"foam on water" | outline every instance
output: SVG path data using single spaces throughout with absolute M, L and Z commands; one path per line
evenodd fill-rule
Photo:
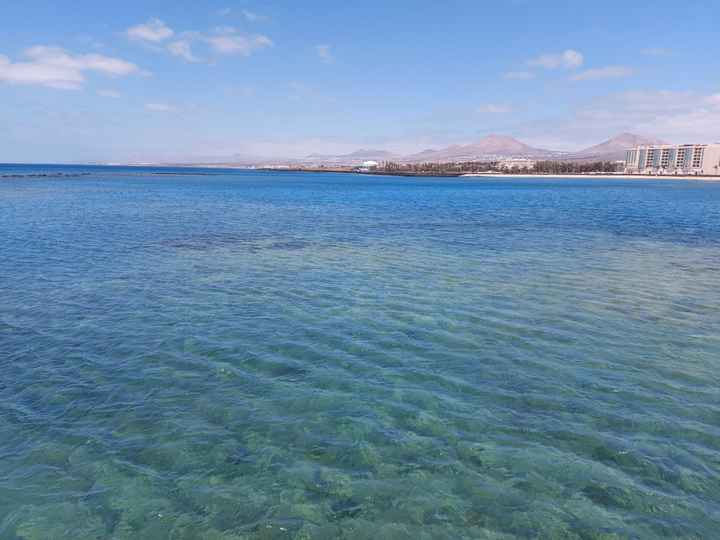
M 720 520 L 720 185 L 683 182 L 425 180 L 237 172 L 197 176 L 155 175 L 153 170 L 89 169 L 86 177 L 4 179 L 0 190 L 0 539 L 172 538 L 231 539 L 290 538 L 713 538 Z

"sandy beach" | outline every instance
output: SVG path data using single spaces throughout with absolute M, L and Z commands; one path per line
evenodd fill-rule
M 515 177 L 530 178 L 547 178 L 570 179 L 616 179 L 639 180 L 655 181 L 660 180 L 674 180 L 697 181 L 716 182 L 720 181 L 720 176 L 663 175 L 641 175 L 619 174 L 550 174 L 546 175 L 536 174 L 524 174 L 490 173 L 472 173 L 459 176 L 463 178 L 481 177 L 502 178 L 511 178 Z

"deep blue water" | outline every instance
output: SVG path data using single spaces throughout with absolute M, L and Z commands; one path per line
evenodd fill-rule
M 306 539 L 717 538 L 720 523 L 720 184 L 674 181 L 511 179 L 417 179 L 309 174 L 90 167 L 0 166 L 0 259 L 0 539 Z

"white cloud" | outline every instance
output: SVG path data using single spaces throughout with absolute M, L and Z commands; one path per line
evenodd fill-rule
M 705 102 L 712 106 L 716 107 L 720 107 L 720 93 L 716 94 L 714 94 L 706 97 Z
M 191 45 L 188 40 L 179 40 L 170 43 L 167 47 L 168 51 L 173 55 L 184 59 L 189 62 L 198 62 L 201 60 L 193 54 Z
M 135 26 L 127 30 L 127 34 L 131 39 L 144 42 L 155 51 L 165 51 L 188 62 L 201 62 L 205 60 L 195 54 L 195 48 L 208 49 L 216 54 L 249 56 L 258 50 L 275 45 L 269 37 L 259 34 L 245 34 L 240 32 L 232 26 L 218 26 L 212 32 L 186 31 L 177 33 L 170 28 L 160 19 L 152 19 L 146 23 Z M 243 9 L 243 17 L 254 20 L 260 20 L 264 17 Z M 228 8 L 217 13 L 228 14 L 232 11 Z M 168 41 L 174 36 L 174 40 Z
M 508 105 L 500 104 L 487 104 L 480 106 L 477 110 L 478 113 L 487 114 L 504 114 L 512 112 L 512 108 Z
M 178 109 L 171 105 L 164 103 L 145 103 L 145 109 L 152 112 L 174 112 Z
M 235 27 L 227 25 L 225 26 L 219 26 L 215 27 L 215 33 L 220 34 L 233 34 L 238 33 L 238 31 Z M 191 33 L 191 35 L 203 36 L 199 33 Z
M 568 49 L 560 53 L 549 53 L 541 55 L 537 58 L 531 59 L 528 63 L 530 66 L 546 68 L 547 69 L 556 69 L 561 68 L 570 69 L 574 69 L 582 66 L 584 62 L 584 58 L 582 54 L 572 49 Z
M 650 133 L 663 139 L 680 142 L 713 142 L 717 140 L 719 131 L 717 127 L 720 123 L 720 98 L 716 95 L 704 95 L 688 91 L 634 91 L 611 95 L 578 112 L 579 120 L 598 118 L 601 123 L 613 125 L 622 122 L 629 124 L 632 130 L 643 133 Z
M 97 91 L 97 94 L 102 97 L 104 97 L 116 99 L 121 97 L 120 93 L 114 90 L 106 89 L 102 89 Z
M 535 74 L 529 71 L 511 71 L 503 74 L 503 78 L 510 80 L 529 80 L 535 78 Z
M 227 33 L 225 34 L 207 37 L 205 39 L 217 53 L 229 55 L 236 54 L 244 56 L 249 56 L 257 50 L 272 46 L 273 42 L 267 36 L 261 35 L 253 35 L 233 34 Z
M 614 93 L 593 99 L 576 109 L 570 116 L 553 118 L 541 123 L 528 124 L 520 135 L 536 142 L 546 144 L 548 139 L 553 139 L 558 147 L 573 149 L 592 144 L 622 132 L 636 133 L 677 143 L 714 142 L 720 140 L 720 94 L 703 94 L 690 91 L 643 90 Z
M 130 28 L 126 31 L 128 37 L 133 40 L 157 43 L 168 39 L 174 35 L 174 31 L 165 24 L 162 20 L 156 18 L 150 20 L 146 23 L 137 25 Z
M 68 53 L 63 48 L 48 46 L 36 46 L 30 48 L 25 51 L 25 55 L 33 60 L 34 62 L 82 71 L 83 70 L 91 70 L 101 72 L 113 76 L 123 76 L 138 71 L 138 67 L 136 65 L 124 60 L 97 54 L 78 55 L 74 56 Z
M 581 72 L 571 77 L 571 80 L 580 81 L 600 80 L 604 79 L 628 77 L 633 75 L 633 71 L 631 68 L 624 66 L 605 66 L 607 67 L 589 69 Z
M 114 77 L 124 76 L 139 72 L 139 68 L 134 64 L 121 59 L 97 54 L 73 55 L 58 47 L 46 46 L 35 46 L 26 50 L 23 55 L 29 60 L 25 62 L 12 62 L 8 57 L 0 55 L 0 82 L 19 84 L 36 85 L 59 89 L 78 89 L 82 87 L 85 81 L 84 72 L 91 71 Z
M 334 57 L 332 53 L 330 45 L 317 45 L 316 50 L 319 57 L 322 61 L 326 63 L 330 63 L 334 62 Z
M 261 15 L 246 9 L 242 9 L 242 14 L 248 22 L 258 22 L 267 20 L 268 18 L 267 16 Z

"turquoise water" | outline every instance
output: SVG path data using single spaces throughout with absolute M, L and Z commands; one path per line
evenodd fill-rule
M 346 175 L 208 171 L 175 175 L 152 169 L 80 168 L 85 176 L 9 177 L 41 171 L 72 173 L 73 167 L 0 166 L 0 266 L 0 539 L 513 539 L 717 538 L 720 512 L 720 185 L 688 182 L 375 178 Z

